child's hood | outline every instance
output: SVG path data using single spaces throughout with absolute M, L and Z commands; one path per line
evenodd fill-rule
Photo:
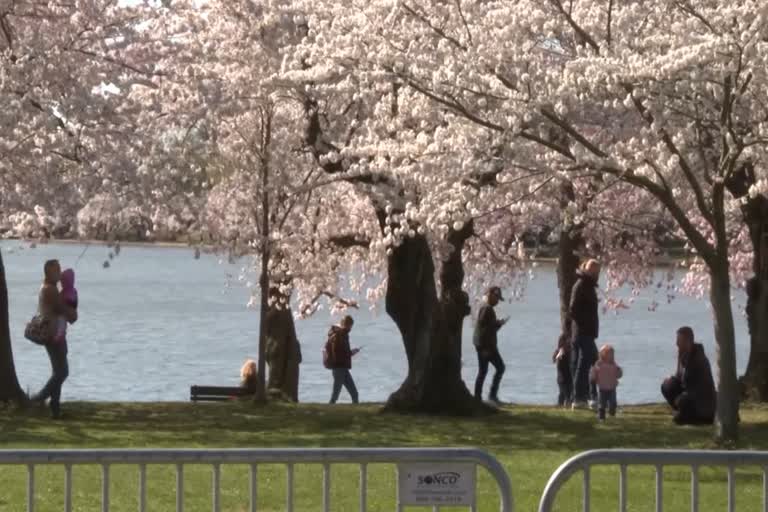
M 67 289 L 74 288 L 75 280 L 75 274 L 74 270 L 70 269 L 65 269 L 61 274 L 61 280 L 62 288 Z

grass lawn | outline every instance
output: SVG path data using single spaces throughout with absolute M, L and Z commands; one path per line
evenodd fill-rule
M 667 409 L 660 406 L 626 407 L 621 415 L 604 425 L 597 425 L 591 413 L 563 411 L 554 408 L 519 406 L 506 407 L 501 414 L 481 419 L 438 418 L 379 414 L 377 405 L 340 406 L 276 404 L 261 408 L 242 402 L 206 404 L 172 403 L 66 403 L 66 419 L 52 422 L 42 408 L 20 413 L 0 411 L 0 444 L 1 448 L 292 447 L 369 447 L 428 446 L 477 447 L 494 454 L 506 468 L 512 480 L 516 511 L 535 511 L 543 488 L 552 472 L 570 456 L 588 449 L 617 447 L 634 448 L 715 448 L 709 427 L 674 427 Z M 160 512 L 174 510 L 175 498 L 174 467 L 150 466 L 148 470 L 148 510 Z M 296 466 L 295 511 L 321 511 L 322 472 L 319 466 Z M 36 472 L 37 512 L 63 510 L 63 467 L 38 467 Z M 237 512 L 248 510 L 248 471 L 244 466 L 222 467 L 222 510 Z M 742 411 L 740 449 L 768 450 L 768 407 L 749 406 Z M 259 511 L 284 511 L 285 471 L 281 466 L 259 466 Z M 331 506 L 334 511 L 357 510 L 358 475 L 356 466 L 334 466 L 332 472 Z M 100 511 L 100 469 L 95 467 L 75 466 L 73 510 Z M 0 467 L 0 512 L 25 511 L 26 470 L 22 467 Z M 137 468 L 116 466 L 111 473 L 112 511 L 137 511 Z M 394 510 L 395 471 L 386 465 L 369 468 L 369 510 Z M 185 468 L 185 511 L 210 511 L 210 467 Z M 665 469 L 664 510 L 676 511 L 689 509 L 690 475 L 686 468 Z M 617 469 L 600 467 L 592 473 L 593 511 L 617 510 Z M 700 511 L 726 510 L 725 470 L 701 469 Z M 653 510 L 653 472 L 650 467 L 629 470 L 629 511 Z M 762 472 L 737 471 L 737 509 L 747 511 L 762 509 Z M 479 511 L 498 511 L 498 500 L 489 475 L 479 472 Z M 580 511 L 581 481 L 579 477 L 562 489 L 557 506 L 560 511 Z

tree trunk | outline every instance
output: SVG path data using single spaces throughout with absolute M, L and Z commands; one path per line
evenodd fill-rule
M 13 358 L 10 330 L 9 321 L 9 303 L 6 276 L 1 251 L 0 253 L 0 402 L 5 402 L 12 401 L 18 403 L 23 403 L 26 397 L 18 381 Z
M 713 311 L 714 329 L 717 351 L 717 363 L 718 373 L 717 380 L 718 388 L 716 422 L 716 435 L 719 440 L 726 441 L 733 441 L 737 439 L 738 431 L 739 394 L 736 367 L 735 333 L 731 301 L 731 293 L 728 260 L 719 258 L 717 264 L 710 267 L 710 277 L 711 281 L 710 298 Z
M 266 319 L 266 337 L 267 341 L 266 358 L 269 369 L 269 375 L 267 386 L 269 396 L 276 392 L 284 398 L 294 402 L 298 402 L 298 386 L 299 366 L 301 362 L 301 352 L 299 342 L 296 335 L 295 324 L 290 304 L 290 297 L 283 297 L 273 288 L 272 293 L 276 299 L 284 299 L 284 304 L 270 306 Z
M 472 231 L 471 223 L 459 231 L 450 231 L 449 240 L 454 249 L 448 260 L 443 263 L 440 275 L 442 287 L 439 298 L 437 292 L 432 254 L 427 241 L 423 236 L 407 237 L 400 246 L 394 248 L 388 262 L 388 285 L 386 297 L 386 311 L 395 322 L 402 336 L 408 362 L 408 374 L 400 389 L 390 396 L 385 407 L 387 411 L 456 415 L 473 415 L 491 412 L 492 408 L 475 399 L 464 384 L 461 375 L 462 325 L 470 310 L 468 296 L 462 289 L 464 274 L 461 254 L 464 243 Z
M 256 402 L 266 402 L 266 340 L 267 324 L 266 320 L 269 310 L 269 266 L 271 254 L 270 237 L 270 197 L 269 193 L 270 177 L 271 113 L 267 108 L 261 111 L 262 117 L 261 136 L 262 134 L 260 165 L 262 186 L 261 223 L 261 245 L 260 278 L 259 282 L 260 290 L 260 315 L 258 353 L 258 376 L 255 397 Z
M 572 230 L 562 232 L 558 247 L 557 276 L 559 293 L 561 333 L 566 334 L 570 339 L 571 333 L 571 327 L 569 317 L 569 308 L 572 289 L 577 279 L 576 273 L 578 269 L 579 261 L 579 256 L 575 253 L 579 247 L 579 243 L 572 238 L 578 235 Z
M 751 200 L 744 210 L 745 220 L 748 225 L 753 252 L 753 277 L 747 282 L 747 305 L 746 309 L 750 338 L 750 351 L 748 365 L 742 382 L 745 397 L 756 401 L 768 401 L 768 200 L 760 197 Z
M 558 244 L 558 256 L 556 269 L 559 294 L 561 333 L 566 335 L 570 340 L 571 334 L 571 327 L 569 317 L 569 308 L 572 289 L 577 279 L 576 273 L 578 269 L 579 261 L 578 251 L 582 244 L 582 226 L 571 223 L 566 225 L 565 219 L 562 219 L 563 227 Z M 561 184 L 560 197 L 561 210 L 565 210 L 569 203 L 575 199 L 575 193 L 572 182 L 568 181 Z

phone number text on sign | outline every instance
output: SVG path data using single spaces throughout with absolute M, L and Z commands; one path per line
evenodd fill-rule
M 470 506 L 475 503 L 476 479 L 476 469 L 475 464 L 437 463 L 398 464 L 398 501 L 401 506 L 418 505 L 459 505 Z

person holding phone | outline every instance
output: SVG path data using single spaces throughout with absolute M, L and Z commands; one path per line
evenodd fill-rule
M 482 392 L 489 365 L 493 364 L 495 371 L 489 394 L 489 400 L 499 405 L 501 403 L 498 397 L 500 382 L 505 370 L 505 364 L 498 350 L 498 343 L 497 332 L 508 320 L 509 318 L 497 319 L 494 308 L 499 302 L 504 300 L 501 290 L 498 286 L 491 286 L 484 297 L 485 302 L 480 308 L 474 330 L 473 343 L 477 352 L 479 369 L 475 384 L 475 396 L 478 400 L 482 400 Z
M 326 353 L 327 365 L 332 371 L 333 379 L 332 392 L 330 403 L 335 404 L 338 399 L 342 387 L 346 388 L 353 403 L 357 404 L 359 400 L 357 388 L 351 374 L 352 357 L 360 352 L 360 348 L 351 349 L 349 338 L 354 322 L 353 318 L 348 315 L 342 318 L 339 325 L 331 327 L 328 337 Z

